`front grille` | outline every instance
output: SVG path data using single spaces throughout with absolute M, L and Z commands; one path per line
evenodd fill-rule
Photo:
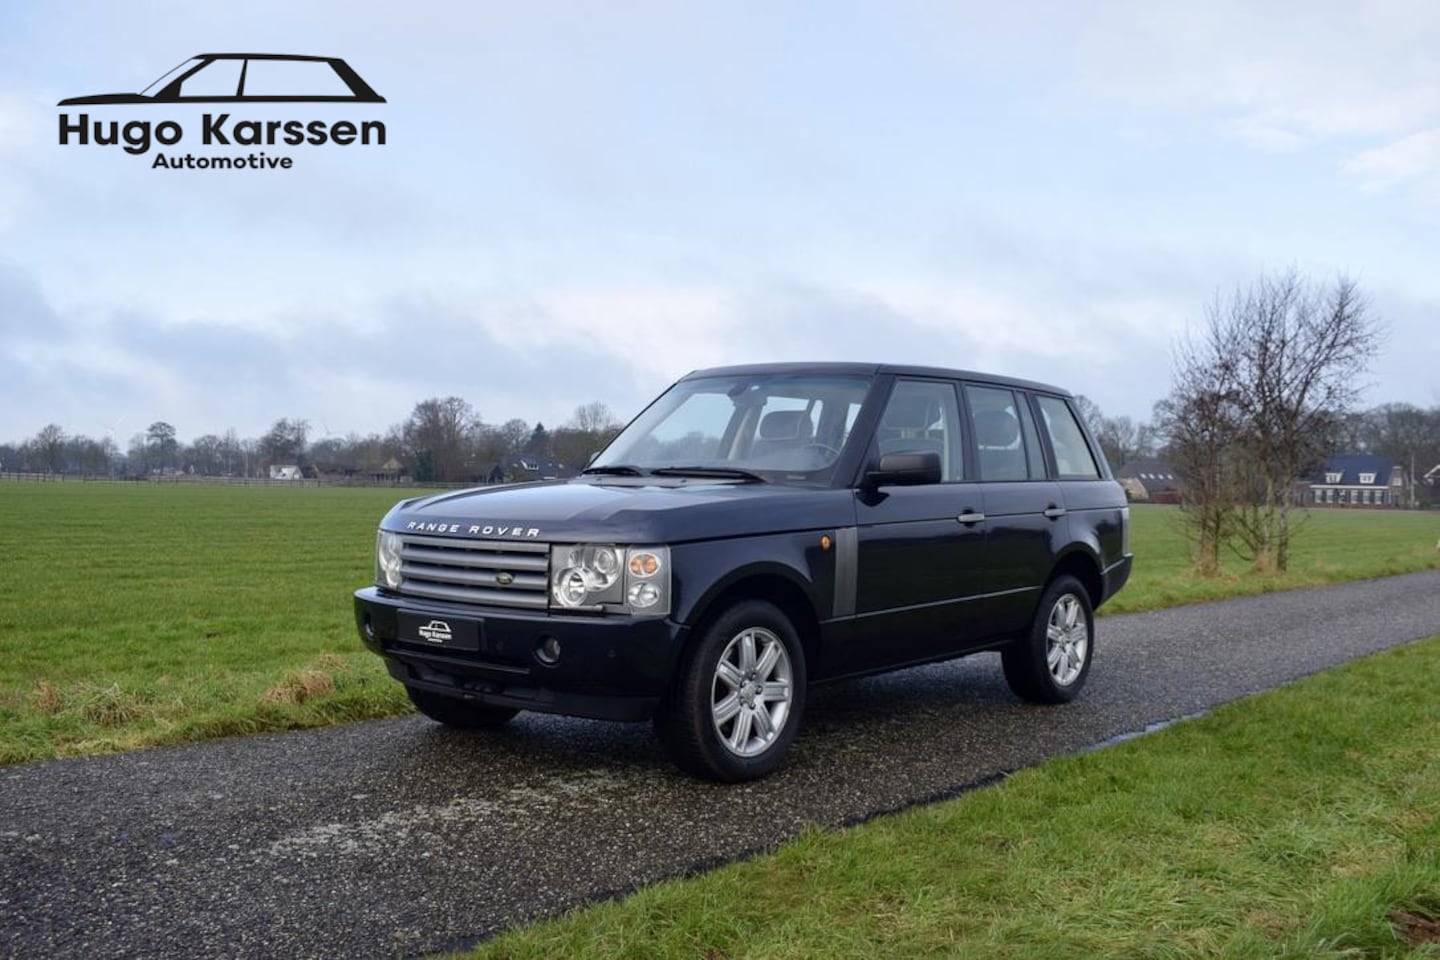
M 400 594 L 465 603 L 543 609 L 548 605 L 549 546 L 543 543 L 527 542 L 463 540 L 402 535 Z

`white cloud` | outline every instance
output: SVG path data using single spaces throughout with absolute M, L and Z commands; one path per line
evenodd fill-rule
M 1199 5 L 1157 4 L 1143 0 L 1100 5 L 1081 23 L 1078 63 L 1082 79 L 1093 90 L 1148 109 L 1217 112 L 1234 124 L 1231 131 L 1243 136 L 1259 130 L 1310 138 L 1396 135 L 1440 120 L 1440 9 L 1425 0 L 1388 0 L 1371 3 L 1254 3 L 1226 0 Z
M 1440 187 L 1440 127 L 1409 135 L 1385 145 L 1359 153 L 1346 164 L 1346 171 L 1362 178 L 1364 187 L 1369 190 L 1383 190 L 1399 184 L 1428 181 L 1430 188 Z M 1440 192 L 1434 192 L 1434 199 L 1440 199 Z

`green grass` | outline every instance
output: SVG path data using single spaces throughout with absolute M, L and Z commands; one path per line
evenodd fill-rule
M 374 526 L 401 493 L 392 489 L 299 489 L 149 484 L 0 484 L 0 710 L 0 763 L 103 751 L 254 731 L 304 727 L 390 714 L 409 709 L 402 689 L 388 678 L 377 658 L 361 650 L 350 613 L 350 591 L 371 580 Z
M 1351 664 L 1107 750 L 1055 760 L 1012 776 L 1001 785 L 838 832 L 812 831 L 771 854 L 686 880 L 662 883 L 625 898 L 512 932 L 470 954 L 476 958 L 609 957 L 623 958 L 1118 957 L 1350 958 L 1440 956 L 1440 703 L 1433 684 L 1440 671 L 1439 637 Z
M 1299 526 L 1292 548 L 1291 569 L 1285 574 L 1260 575 L 1249 570 L 1249 564 L 1233 556 L 1226 556 L 1220 577 L 1204 578 L 1192 576 L 1189 547 L 1178 524 L 1178 508 L 1136 504 L 1132 509 L 1132 549 L 1136 556 L 1134 573 L 1127 587 L 1103 608 L 1106 613 L 1132 612 L 1231 597 L 1440 568 L 1440 512 L 1328 509 L 1298 514 Z
M 351 618 L 350 592 L 371 579 L 374 525 L 401 493 L 393 489 L 243 487 L 164 484 L 0 483 L 0 763 L 107 751 L 241 733 L 312 726 L 408 711 L 403 691 L 359 645 Z M 1106 610 L 1137 610 L 1246 593 L 1440 566 L 1440 514 L 1357 511 L 1318 512 L 1300 536 L 1290 577 L 1248 576 L 1238 562 L 1219 579 L 1204 581 L 1189 577 L 1186 549 L 1168 508 L 1138 507 L 1133 510 L 1133 546 L 1138 558 L 1131 583 Z

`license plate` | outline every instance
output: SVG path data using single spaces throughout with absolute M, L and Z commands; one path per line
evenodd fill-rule
M 451 650 L 480 651 L 483 621 L 446 616 L 442 617 L 399 610 L 397 624 L 397 638 L 402 642 Z

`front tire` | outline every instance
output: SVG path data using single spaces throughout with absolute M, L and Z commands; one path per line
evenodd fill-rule
M 747 599 L 728 608 L 707 627 L 682 664 L 677 680 L 655 716 L 656 732 L 665 751 L 676 765 L 692 775 L 723 782 L 736 782 L 764 777 L 779 766 L 798 731 L 806 695 L 806 664 L 797 631 L 783 612 L 768 602 Z
M 1026 634 L 1003 649 L 1002 660 L 1005 677 L 1012 691 L 1020 698 L 1034 703 L 1053 704 L 1068 702 L 1079 694 L 1088 676 L 1095 648 L 1093 610 L 1087 589 L 1074 576 L 1062 575 L 1051 582 L 1043 594 L 1030 629 Z
M 503 725 L 513 718 L 519 711 L 513 708 L 501 707 L 446 696 L 407 685 L 406 690 L 411 701 L 419 712 L 431 719 L 446 726 L 464 730 L 492 729 Z

